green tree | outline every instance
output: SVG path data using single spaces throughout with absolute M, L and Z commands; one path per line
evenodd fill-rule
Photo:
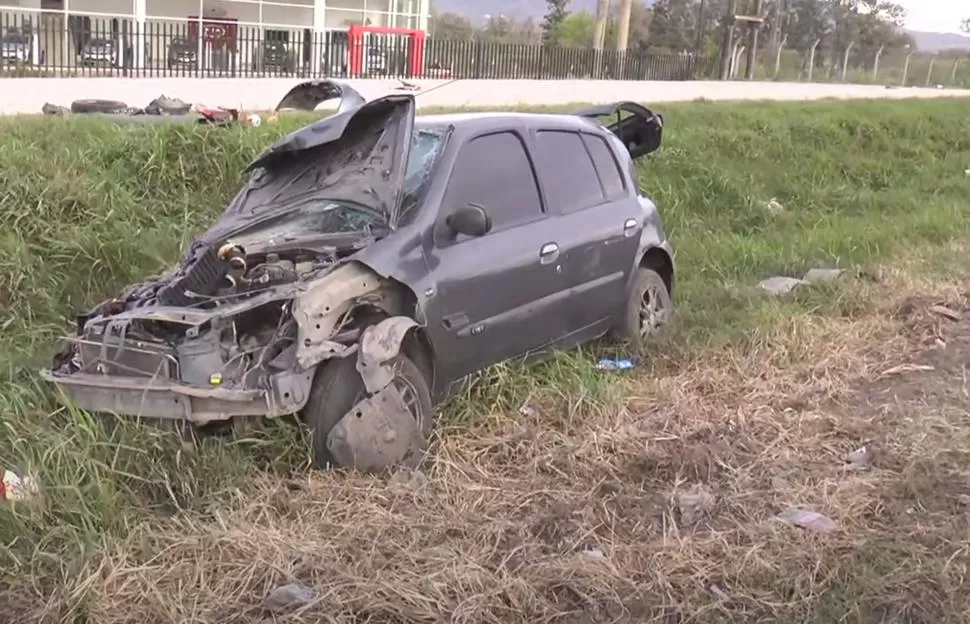
M 695 31 L 699 6 L 692 0 L 657 0 L 652 6 L 652 18 L 649 29 L 649 39 L 651 47 L 658 48 L 670 52 L 688 51 L 693 49 L 695 41 L 692 35 Z
M 551 45 L 559 43 L 558 38 L 560 28 L 565 19 L 569 16 L 568 5 L 570 0 L 547 0 L 547 11 L 541 24 L 542 40 L 545 45 Z
M 572 13 L 565 18 L 559 26 L 557 36 L 557 41 L 559 45 L 570 47 L 580 47 L 584 48 L 592 46 L 594 37 L 596 19 L 589 11 L 583 10 L 583 11 Z

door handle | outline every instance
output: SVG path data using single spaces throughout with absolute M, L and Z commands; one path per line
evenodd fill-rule
M 634 234 L 636 229 L 638 225 L 638 221 L 634 218 L 630 218 L 625 221 L 623 225 L 623 229 L 624 235 L 628 237 Z
M 541 264 L 547 264 L 555 261 L 559 255 L 559 246 L 555 243 L 546 243 L 541 248 L 539 254 Z

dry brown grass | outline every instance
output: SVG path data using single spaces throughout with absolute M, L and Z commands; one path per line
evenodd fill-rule
M 3 600 L 13 621 L 56 620 L 82 604 L 90 622 L 577 622 L 960 622 L 970 620 L 968 516 L 970 497 L 967 360 L 970 349 L 970 301 L 960 282 L 919 284 L 896 272 L 877 285 L 859 285 L 860 304 L 841 318 L 806 315 L 784 320 L 744 344 L 656 361 L 650 372 L 624 383 L 624 400 L 609 405 L 534 401 L 543 407 L 531 416 L 492 414 L 467 427 L 443 428 L 426 469 L 427 480 L 318 473 L 296 481 L 266 474 L 238 493 L 232 505 L 201 514 L 179 514 L 133 526 L 126 540 L 106 542 L 85 571 L 41 587 L 9 582 Z M 287 614 L 269 614 L 262 604 L 273 587 L 297 581 L 315 589 L 316 602 Z M 839 522 L 837 534 L 811 533 L 776 521 L 774 515 L 791 505 L 813 509 Z M 715 505 L 688 526 L 677 497 L 698 484 L 714 495 Z M 877 449 L 868 471 L 847 472 L 843 455 L 865 442 Z M 964 313 L 957 323 L 928 310 L 939 302 Z M 915 362 L 923 369 L 891 371 Z

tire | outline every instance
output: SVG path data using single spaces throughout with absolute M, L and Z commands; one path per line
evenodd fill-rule
M 76 100 L 71 103 L 71 113 L 93 113 L 116 114 L 121 114 L 127 112 L 127 106 L 124 102 L 107 100 L 91 99 L 86 99 L 82 100 Z
M 314 463 L 317 468 L 326 468 L 336 463 L 327 446 L 327 439 L 332 429 L 352 407 L 366 396 L 364 383 L 356 368 L 356 357 L 334 358 L 321 365 L 316 374 L 307 403 L 301 413 L 304 422 L 311 429 Z M 415 363 L 402 354 L 389 363 L 395 370 L 395 382 L 403 380 L 413 389 L 416 396 L 417 409 L 420 414 L 420 428 L 422 436 L 422 451 L 426 448 L 434 423 L 434 410 L 427 381 Z
M 670 324 L 673 310 L 672 301 L 666 284 L 660 275 L 654 270 L 640 267 L 637 271 L 624 311 L 622 322 L 614 331 L 615 337 L 628 343 L 638 350 L 644 349 L 651 341 L 665 333 Z M 645 331 L 644 324 L 647 315 L 643 314 L 642 303 L 652 304 L 654 313 L 662 316 L 650 331 Z M 649 297 L 648 302 L 644 301 L 644 297 Z

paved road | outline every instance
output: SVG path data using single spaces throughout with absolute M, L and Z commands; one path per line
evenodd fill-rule
M 880 86 L 803 83 L 697 81 L 693 82 L 601 81 L 466 80 L 451 82 L 436 80 L 414 80 L 421 88 L 417 93 L 420 107 L 494 107 L 524 104 L 549 105 L 578 102 L 598 103 L 625 100 L 644 102 L 665 102 L 698 100 L 764 100 L 881 99 L 954 97 L 970 97 L 970 90 L 919 88 L 888 88 Z M 131 105 L 143 106 L 161 94 L 191 102 L 256 110 L 272 109 L 283 95 L 300 80 L 288 78 L 246 79 L 198 78 L 0 78 L 0 114 L 38 113 L 45 102 L 68 106 L 75 99 L 99 98 L 123 101 Z M 395 80 L 347 80 L 368 99 L 395 91 L 401 83 Z

